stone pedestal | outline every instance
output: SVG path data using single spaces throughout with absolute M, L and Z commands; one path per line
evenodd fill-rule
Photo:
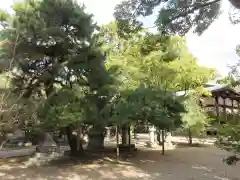
M 120 145 L 119 143 L 119 151 L 129 151 L 136 150 L 135 144 L 131 144 L 131 133 L 129 125 L 126 124 L 122 126 L 122 135 L 121 137 L 122 141 Z
M 50 133 L 45 133 L 44 136 L 44 140 L 37 146 L 36 150 L 41 153 L 57 152 L 59 149 L 59 147 L 53 139 Z
M 120 152 L 129 151 L 136 151 L 137 149 L 135 146 L 135 144 L 129 144 L 131 145 L 127 144 L 119 144 L 119 150 Z
M 175 147 L 172 142 L 172 136 L 170 132 L 166 132 L 165 143 L 164 142 L 166 149 L 174 149 Z
M 88 140 L 89 140 L 88 142 L 87 149 L 91 151 L 96 151 L 103 150 L 104 148 L 104 133 L 105 129 L 96 125 L 97 126 L 93 126 L 90 130 L 88 134 Z
M 166 132 L 165 142 L 171 142 L 172 140 L 172 136 L 170 132 Z
M 105 135 L 106 139 L 110 139 L 111 137 L 111 128 L 110 127 L 106 127 L 105 129 L 106 133 Z
M 122 144 L 124 145 L 128 145 L 132 142 L 129 142 L 130 138 L 130 136 L 129 132 L 130 134 L 129 127 L 128 125 L 123 125 L 122 128 Z
M 103 150 L 104 148 L 104 135 L 102 134 L 89 134 L 88 139 L 89 137 L 89 141 L 88 144 L 87 149 L 91 151 L 96 151 Z
M 156 147 L 158 144 L 157 145 L 156 132 L 156 128 L 154 126 L 150 126 L 149 129 L 149 139 L 148 146 L 152 147 Z

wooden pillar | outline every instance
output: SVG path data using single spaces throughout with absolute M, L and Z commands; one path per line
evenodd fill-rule
M 238 124 L 239 115 L 240 105 L 238 100 L 237 102 L 237 111 L 236 120 L 236 124 Z
M 223 108 L 224 120 L 227 121 L 227 117 L 226 108 L 226 100 L 227 99 L 223 98 Z
M 219 98 L 217 94 L 215 98 L 215 102 L 216 114 L 217 121 L 220 125 L 219 112 L 219 103 L 218 98 Z
M 235 122 L 235 115 L 234 108 L 235 110 L 234 104 L 234 100 L 232 98 L 231 103 L 231 110 L 232 116 L 233 120 L 232 118 L 233 122 Z

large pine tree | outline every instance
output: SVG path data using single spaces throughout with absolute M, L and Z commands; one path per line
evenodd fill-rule
M 105 56 L 98 44 L 96 38 L 97 25 L 92 21 L 92 15 L 85 13 L 84 5 L 79 5 L 75 0 L 44 0 L 40 1 L 34 0 L 25 0 L 20 3 L 15 3 L 13 7 L 14 13 L 12 16 L 3 12 L 1 17 L 1 23 L 3 27 L 1 32 L 8 44 L 2 47 L 2 58 L 8 66 L 5 70 L 11 71 L 12 79 L 11 77 L 12 90 L 24 98 L 37 97 L 48 98 L 57 93 L 57 89 L 62 88 L 72 89 L 74 85 L 85 88 L 91 96 L 91 100 L 96 107 L 98 114 L 104 106 L 105 100 L 104 98 L 108 92 L 105 87 L 109 82 L 109 77 L 104 64 Z M 99 118 L 91 123 L 102 130 L 99 124 L 102 124 Z M 77 147 L 70 144 L 71 149 Z M 101 136 L 103 132 L 98 132 Z

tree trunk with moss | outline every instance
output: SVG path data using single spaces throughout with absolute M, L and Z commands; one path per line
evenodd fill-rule
M 70 147 L 70 155 L 73 156 L 81 156 L 85 155 L 85 154 L 82 144 L 82 140 L 81 138 L 77 138 L 77 135 L 74 135 L 73 132 L 73 128 L 72 126 L 68 126 L 67 128 L 66 126 L 66 133 L 68 141 L 68 143 Z M 80 142 L 77 142 L 78 141 Z
M 188 137 L 189 143 L 188 141 L 189 145 L 192 145 L 193 142 L 192 137 L 192 133 L 191 128 L 188 128 Z
M 104 131 L 105 131 L 104 127 L 98 126 L 93 126 L 90 131 L 88 135 L 89 140 L 87 149 L 91 151 L 99 151 L 103 149 L 104 149 Z

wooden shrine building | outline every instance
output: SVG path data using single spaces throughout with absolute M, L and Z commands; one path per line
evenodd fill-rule
M 226 85 L 214 84 L 206 84 L 204 87 L 206 91 L 207 91 L 211 92 L 212 96 L 206 96 L 202 95 L 201 100 L 201 104 L 206 110 L 206 111 L 209 115 L 211 117 L 215 119 L 217 123 L 222 124 L 229 120 L 237 122 L 239 118 L 240 113 L 239 108 L 240 110 L 240 93 L 236 92 L 236 90 Z M 183 91 L 180 91 L 175 93 L 179 96 L 183 95 L 187 92 Z

